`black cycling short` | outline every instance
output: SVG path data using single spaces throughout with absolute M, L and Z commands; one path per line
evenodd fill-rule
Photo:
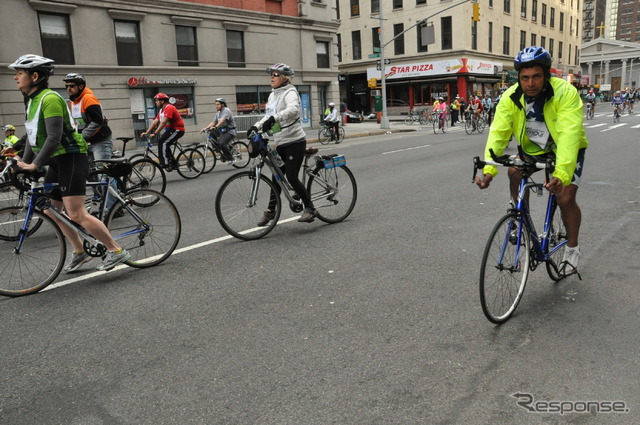
M 55 200 L 61 201 L 63 197 L 80 195 L 84 196 L 86 192 L 86 183 L 89 172 L 89 163 L 87 154 L 79 153 L 70 153 L 56 156 L 50 159 L 48 163 L 49 168 L 45 176 L 44 183 L 58 183 L 59 187 L 51 191 L 49 196 Z

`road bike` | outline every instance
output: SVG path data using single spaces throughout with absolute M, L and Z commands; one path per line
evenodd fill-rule
M 257 148 L 259 153 L 250 170 L 232 175 L 222 184 L 217 193 L 215 201 L 216 216 L 227 233 L 242 240 L 252 240 L 260 238 L 272 231 L 279 219 L 283 209 L 281 199 L 272 180 L 262 173 L 265 166 L 270 170 L 289 203 L 290 208 L 295 214 L 303 211 L 304 205 L 288 182 L 279 166 L 273 165 L 282 161 L 275 150 L 271 150 L 265 133 L 253 135 L 254 141 L 261 146 Z M 347 218 L 353 210 L 357 199 L 357 186 L 354 176 L 346 164 L 346 157 L 337 154 L 319 156 L 317 148 L 311 147 L 306 149 L 302 170 L 302 181 L 318 213 L 317 218 L 326 223 L 337 223 Z M 274 218 L 265 226 L 256 226 L 268 207 L 271 195 L 275 197 Z M 313 161 L 309 164 L 311 157 Z
M 198 148 L 192 147 L 184 147 L 177 141 L 173 141 L 170 147 L 174 161 L 170 168 L 164 168 L 168 171 L 177 171 L 179 175 L 186 179 L 193 179 L 199 177 L 203 172 L 206 166 L 204 154 Z M 159 157 L 155 150 L 150 138 L 148 139 L 143 153 L 130 156 L 130 161 L 135 161 L 142 158 L 152 160 L 158 163 L 162 163 Z
M 472 114 L 470 119 L 465 121 L 465 132 L 470 135 L 474 132 L 482 133 L 485 130 L 486 122 L 483 117 L 476 114 Z
M 225 156 L 222 152 L 215 129 L 204 133 L 204 141 L 196 146 L 199 149 L 205 158 L 205 165 L 203 173 L 210 173 L 215 167 L 217 161 L 226 162 Z M 250 161 L 250 158 L 247 151 L 247 144 L 235 138 L 229 145 L 230 151 L 235 161 L 230 165 L 238 169 L 246 167 Z
M 66 243 L 62 232 L 51 215 L 67 225 L 82 238 L 85 252 L 92 257 L 104 257 L 107 248 L 52 203 L 48 193 L 58 184 L 42 184 L 37 181 L 45 173 L 35 172 L 26 175 L 30 183 L 27 203 L 23 206 L 0 209 L 0 268 L 2 275 L 0 282 L 0 295 L 13 297 L 32 294 L 45 288 L 55 280 L 64 266 L 66 257 Z M 151 267 L 165 261 L 175 250 L 181 235 L 181 220 L 177 208 L 164 194 L 150 189 L 137 189 L 120 195 L 110 184 L 112 178 L 129 174 L 131 165 L 125 158 L 98 161 L 106 164 L 105 177 L 99 182 L 86 183 L 92 187 L 99 187 L 108 194 L 101 200 L 98 218 L 104 222 L 115 241 L 130 253 L 132 257 L 124 263 L 135 268 Z M 117 201 L 107 210 L 106 206 L 111 196 Z
M 433 131 L 436 135 L 439 131 L 443 133 L 446 133 L 448 126 L 446 116 L 446 115 L 447 114 L 438 112 L 436 118 L 433 122 Z
M 325 121 L 323 119 L 320 123 L 320 128 L 318 134 L 318 139 L 322 145 L 327 144 L 335 138 L 337 137 L 336 143 L 339 143 L 343 141 L 345 136 L 345 131 L 343 127 L 339 126 L 338 128 L 338 132 L 337 136 L 334 136 L 334 128 L 329 124 Z
M 594 117 L 594 112 L 593 105 L 591 102 L 587 102 L 586 105 L 586 118 L 587 120 L 595 118 Z
M 521 300 L 530 271 L 534 271 L 540 264 L 544 263 L 549 277 L 556 282 L 572 274 L 577 274 L 576 270 L 566 274 L 561 264 L 563 248 L 567 242 L 567 234 L 557 209 L 556 195 L 549 192 L 542 234 L 537 232 L 530 214 L 528 203 L 529 193 L 534 192 L 543 196 L 543 184 L 532 180 L 531 176 L 536 170 L 544 169 L 548 182 L 554 166 L 553 159 L 542 163 L 527 158 L 523 159 L 516 155 L 497 157 L 491 149 L 492 160 L 483 161 L 478 157 L 474 157 L 474 176 L 487 165 L 514 167 L 521 173 L 521 178 L 517 200 L 508 210 L 507 214 L 500 218 L 491 232 L 483 254 L 479 279 L 480 299 L 483 312 L 489 321 L 497 324 L 502 323 L 509 319 Z
M 129 160 L 132 167 L 132 171 L 129 175 L 118 178 L 120 190 L 124 192 L 140 188 L 146 188 L 155 190 L 164 193 L 166 188 L 166 175 L 159 163 L 149 158 L 142 157 L 138 154 L 133 156 Z M 122 151 L 113 150 L 112 158 L 123 158 L 126 154 L 126 144 L 135 138 L 131 137 L 119 137 L 115 139 L 123 142 Z
M 620 105 L 616 104 L 614 106 L 613 118 L 613 122 L 615 123 L 619 123 L 621 114 L 620 109 Z

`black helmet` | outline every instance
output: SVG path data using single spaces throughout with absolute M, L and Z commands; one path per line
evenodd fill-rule
M 227 103 L 225 99 L 223 98 L 216 98 L 215 101 L 216 103 L 220 103 L 224 106 L 226 107 L 227 105 Z
M 266 69 L 266 73 L 269 74 L 272 72 L 279 72 L 283 75 L 289 77 L 293 77 L 295 74 L 292 68 L 289 66 L 283 63 L 277 63 Z
M 517 72 L 523 67 L 528 66 L 538 65 L 542 66 L 544 70 L 549 71 L 552 61 L 551 55 L 542 47 L 532 46 L 524 49 L 514 58 L 514 67 Z
M 69 73 L 64 77 L 63 81 L 66 82 L 73 82 L 73 83 L 86 85 L 86 81 L 82 74 L 76 73 Z

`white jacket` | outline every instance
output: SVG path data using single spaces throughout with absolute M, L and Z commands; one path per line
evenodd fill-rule
M 271 137 L 271 143 L 275 146 L 285 145 L 294 142 L 306 141 L 306 134 L 302 128 L 300 121 L 301 111 L 301 103 L 299 94 L 295 86 L 288 84 L 288 85 L 273 89 L 268 99 L 267 104 L 275 103 L 275 112 L 274 116 L 276 123 L 280 123 L 281 131 L 273 134 Z M 266 114 L 262 119 L 255 124 L 255 128 L 261 129 L 263 123 L 270 117 Z

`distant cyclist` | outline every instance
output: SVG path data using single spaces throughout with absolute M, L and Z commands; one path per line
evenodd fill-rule
M 3 129 L 5 133 L 5 138 L 3 144 L 4 147 L 12 147 L 17 143 L 18 143 L 20 139 L 16 136 L 15 135 L 15 130 L 16 132 L 15 126 L 14 126 L 10 124 L 4 126 Z
M 585 96 L 585 100 L 588 105 L 590 105 L 591 110 L 594 115 L 595 113 L 595 106 L 596 96 L 593 89 L 590 89 L 588 94 Z
M 338 130 L 339 131 L 340 116 L 335 106 L 336 106 L 334 102 L 330 102 L 328 105 L 328 109 L 325 116 L 324 120 L 327 125 L 333 129 L 331 136 L 331 141 L 335 140 L 336 144 L 340 143 Z
M 235 161 L 230 149 L 230 144 L 237 134 L 236 125 L 231 110 L 227 107 L 227 103 L 225 99 L 220 97 L 215 99 L 216 113 L 212 122 L 201 130 L 201 132 L 210 131 L 216 131 L 217 140 L 225 159 L 229 165 L 233 165 Z
M 533 46 L 520 51 L 514 61 L 514 67 L 518 74 L 518 82 L 505 91 L 498 105 L 485 148 L 485 158 L 491 160 L 490 149 L 502 156 L 513 134 L 518 143 L 520 155 L 542 162 L 547 158 L 555 158 L 556 165 L 551 179 L 543 184 L 547 190 L 557 195 L 557 201 L 567 233 L 567 242 L 559 271 L 568 276 L 577 269 L 580 252 L 578 242 L 581 219 L 581 211 L 575 200 L 583 169 L 585 153 L 588 143 L 584 127 L 583 104 L 577 89 L 565 80 L 551 76 L 550 70 L 552 61 L 551 56 L 544 48 Z M 484 175 L 476 178 L 476 183 L 481 190 L 487 188 L 498 171 L 495 166 L 486 166 L 483 171 Z M 513 201 L 517 197 L 521 175 L 515 168 L 509 168 L 511 194 Z
M 623 106 L 625 101 L 623 96 L 620 90 L 619 90 L 617 91 L 616 91 L 612 99 L 611 103 L 614 109 L 614 114 L 617 109 L 618 115 L 622 114 Z
M 175 168 L 175 159 L 172 154 L 171 145 L 181 138 L 185 133 L 185 124 L 177 109 L 169 101 L 169 96 L 164 93 L 158 93 L 154 96 L 154 100 L 158 109 L 158 114 L 152 122 L 147 130 L 140 135 L 144 137 L 148 134 L 155 136 L 164 129 L 164 131 L 158 140 L 158 147 L 159 157 L 162 162 L 162 166 L 170 172 Z

